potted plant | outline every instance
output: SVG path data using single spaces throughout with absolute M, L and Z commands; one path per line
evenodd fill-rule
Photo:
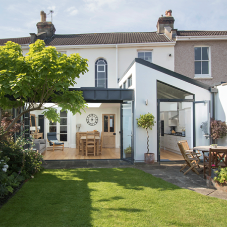
M 130 145 L 125 149 L 124 150 L 125 154 L 125 158 L 130 158 L 131 156 L 131 146 Z
M 154 163 L 155 159 L 154 161 L 154 153 L 149 153 L 149 129 L 152 130 L 152 126 L 153 128 L 155 122 L 153 114 L 152 114 L 148 112 L 147 114 L 141 115 L 140 114 L 140 118 L 136 118 L 138 127 L 141 127 L 146 129 L 147 135 L 147 153 L 144 154 L 145 163 L 151 164 Z
M 217 144 L 217 139 L 222 138 L 227 135 L 227 125 L 225 121 L 222 122 L 221 120 L 217 120 L 211 119 L 210 127 L 211 129 L 211 136 L 215 144 Z

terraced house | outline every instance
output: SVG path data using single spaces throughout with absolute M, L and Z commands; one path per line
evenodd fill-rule
M 219 104 L 214 105 L 215 99 L 220 100 L 218 95 L 219 87 L 214 86 L 226 81 L 226 43 L 227 31 L 208 32 L 202 31 L 179 31 L 174 28 L 174 20 L 171 10 L 167 10 L 165 15 L 159 18 L 157 24 L 157 31 L 149 32 L 92 33 L 88 34 L 57 34 L 55 27 L 52 23 L 46 21 L 46 14 L 41 10 L 41 22 L 37 22 L 37 34 L 31 33 L 29 37 L 0 39 L 0 45 L 4 45 L 8 40 L 21 44 L 24 54 L 28 53 L 30 43 L 34 42 L 38 39 L 44 40 L 47 45 L 55 46 L 58 51 L 65 54 L 78 53 L 89 60 L 89 73 L 83 74 L 72 89 L 82 90 L 89 107 L 82 115 L 63 112 L 56 106 L 56 110 L 60 113 L 61 123 L 53 123 L 43 118 L 42 111 L 31 112 L 31 126 L 36 127 L 33 136 L 46 139 L 49 132 L 56 132 L 59 140 L 64 141 L 64 152 L 48 150 L 49 143 L 45 141 L 44 159 L 49 160 L 72 159 L 122 159 L 134 162 L 144 162 L 144 154 L 147 150 L 147 139 L 145 130 L 137 126 L 137 119 L 141 114 L 152 113 L 155 117 L 156 123 L 153 130 L 149 132 L 150 138 L 150 152 L 154 153 L 155 161 L 182 160 L 181 156 L 177 146 L 177 141 L 186 139 L 190 145 L 209 144 L 209 120 L 221 107 L 223 102 L 215 101 Z M 90 156 L 83 153 L 83 137 L 87 136 L 85 132 L 97 130 L 97 135 L 101 140 L 102 152 Z M 130 152 L 125 152 L 127 147 Z

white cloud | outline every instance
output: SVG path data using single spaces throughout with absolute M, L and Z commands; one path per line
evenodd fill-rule
M 77 14 L 78 13 L 78 9 L 77 11 L 76 7 L 69 7 L 71 8 L 67 8 L 65 11 L 69 13 L 69 15 L 73 16 Z
M 98 10 L 103 7 L 107 5 L 110 9 L 116 9 L 119 5 L 119 4 L 123 2 L 123 0 L 83 0 L 85 3 L 87 11 L 88 10 L 93 12 Z

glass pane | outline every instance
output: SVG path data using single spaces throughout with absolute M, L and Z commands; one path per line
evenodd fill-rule
M 114 115 L 110 115 L 110 132 L 114 132 Z
M 209 48 L 207 47 L 202 47 L 202 60 L 209 60 Z
M 67 112 L 65 111 L 61 112 L 60 113 L 60 117 L 67 117 Z
M 105 79 L 106 77 L 106 73 L 104 72 L 98 72 L 97 75 L 97 79 Z
M 56 122 L 54 122 L 50 121 L 49 124 L 50 125 L 56 125 Z
M 199 61 L 197 62 L 195 62 L 195 74 L 201 74 L 201 62 Z
M 208 65 L 209 67 L 208 61 L 203 61 L 202 64 L 202 74 L 209 74 L 209 68 Z
M 122 104 L 122 127 L 123 131 L 122 135 L 123 139 L 123 158 L 131 159 L 132 157 L 131 141 L 132 137 L 131 138 L 132 132 L 132 104 L 131 102 L 127 102 L 127 103 Z
M 144 59 L 144 52 L 138 52 L 138 58 L 140 58 Z
M 67 141 L 67 134 L 60 134 L 60 141 Z
M 195 56 L 195 60 L 201 60 L 201 47 L 196 47 L 194 48 Z
M 108 116 L 105 115 L 104 118 L 104 132 L 108 132 Z
M 102 65 L 106 63 L 102 60 L 99 60 L 97 64 L 100 65 Z
M 150 63 L 152 58 L 151 52 L 145 52 L 145 60 L 149 61 Z
M 100 79 L 98 80 L 97 81 L 97 87 L 101 87 L 106 88 L 106 80 L 104 79 Z
M 49 128 L 49 132 L 56 132 L 56 126 L 50 126 Z
M 209 102 L 207 101 L 204 102 L 206 103 L 195 103 L 195 128 L 196 134 L 195 132 L 196 138 L 196 146 L 205 146 L 210 145 L 211 141 L 209 139 L 210 120 L 209 113 Z
M 67 118 L 61 118 L 60 121 L 60 125 L 67 125 Z
M 99 65 L 98 68 L 99 73 L 100 72 L 104 72 L 105 71 L 105 67 L 103 65 Z
M 126 82 L 123 83 L 123 87 L 125 90 L 126 86 Z
M 67 133 L 67 126 L 60 126 L 60 133 Z

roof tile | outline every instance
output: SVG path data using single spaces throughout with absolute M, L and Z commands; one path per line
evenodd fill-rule
M 177 31 L 177 36 L 214 36 L 227 35 L 227 31 L 196 31 L 190 30 L 192 31 L 188 30 L 190 31 Z

